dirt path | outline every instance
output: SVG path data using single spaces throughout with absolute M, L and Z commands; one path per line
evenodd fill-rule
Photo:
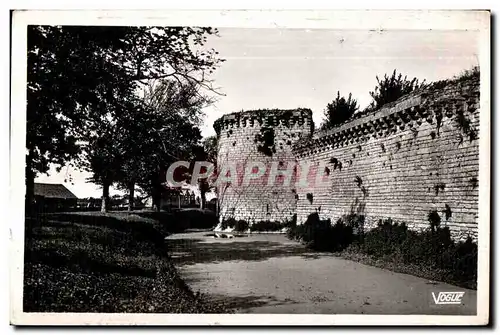
M 239 313 L 363 314 L 429 314 L 476 315 L 476 291 L 464 289 L 443 283 L 433 283 L 428 280 L 409 275 L 396 273 L 350 261 L 324 253 L 311 253 L 298 243 L 289 240 L 282 234 L 257 234 L 229 239 L 208 237 L 206 231 L 172 235 L 167 238 L 170 252 L 184 279 L 194 290 L 208 295 L 213 299 L 222 299 Z M 466 291 L 461 305 L 436 305 L 433 300 L 431 291 L 436 295 L 440 292 Z

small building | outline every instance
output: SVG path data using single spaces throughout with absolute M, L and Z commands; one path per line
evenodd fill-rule
M 76 196 L 62 184 L 35 183 L 34 187 L 35 203 L 36 206 L 39 210 L 43 210 L 45 212 L 62 211 L 78 207 L 77 206 L 78 197 Z
M 79 209 L 90 210 L 100 210 L 101 206 L 102 200 L 101 198 L 97 198 L 89 197 L 87 198 L 81 198 L 77 199 L 77 206 Z

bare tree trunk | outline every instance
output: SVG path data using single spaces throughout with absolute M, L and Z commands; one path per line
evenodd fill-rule
M 158 175 L 152 173 L 151 177 L 152 197 L 153 209 L 158 212 L 161 210 L 162 186 Z
M 102 213 L 106 213 L 108 209 L 109 199 L 109 188 L 110 186 L 108 182 L 106 180 L 103 184 L 103 192 L 101 206 L 101 211 Z
M 135 184 L 136 183 L 132 182 L 128 185 L 129 192 L 128 197 L 128 210 L 129 212 L 133 211 L 134 207 L 134 198 Z
M 207 180 L 199 180 L 198 187 L 198 188 L 200 192 L 200 209 L 202 209 L 206 208 L 206 197 L 207 189 L 209 189 Z
M 153 200 L 155 211 L 160 212 L 161 208 L 161 194 L 160 194 L 157 189 L 154 193 Z
M 33 165 L 31 153 L 26 156 L 26 177 L 25 175 L 26 181 L 26 187 L 25 208 L 25 212 L 28 213 L 34 213 L 35 208 L 34 207 L 34 202 L 35 198 L 34 193 L 34 181 L 36 173 L 33 170 L 32 165 Z
M 200 209 L 202 209 L 206 208 L 206 193 L 205 191 L 201 191 L 200 194 Z

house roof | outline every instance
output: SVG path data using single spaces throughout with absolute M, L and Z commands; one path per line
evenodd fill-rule
M 77 197 L 63 185 L 61 184 L 34 183 L 34 190 L 35 196 L 42 196 L 46 198 L 52 198 L 73 199 L 77 199 Z

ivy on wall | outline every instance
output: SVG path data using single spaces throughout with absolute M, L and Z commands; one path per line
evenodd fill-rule
M 477 139 L 477 133 L 475 129 L 472 125 L 472 121 L 468 118 L 466 117 L 464 112 L 462 110 L 458 110 L 455 119 L 457 125 L 462 131 L 469 139 L 470 143 L 471 142 L 476 139 Z
M 259 133 L 255 135 L 255 141 L 254 141 L 257 145 L 257 150 L 267 156 L 272 157 L 275 152 L 276 154 L 275 139 L 275 135 L 274 128 L 270 127 L 262 127 Z
M 429 94 L 429 100 L 432 104 L 435 111 L 437 136 L 440 136 L 440 131 L 443 121 L 443 110 L 445 110 L 445 115 L 451 118 L 455 114 L 453 118 L 456 126 L 463 133 L 459 137 L 459 145 L 463 143 L 463 134 L 468 138 L 470 142 L 478 139 L 478 135 L 471 119 L 466 113 L 466 109 L 461 106 L 455 106 L 456 108 L 449 106 L 450 101 L 446 99 L 439 101 L 436 97 L 436 93 L 441 94 L 446 91 L 446 87 L 455 87 L 461 90 L 461 93 L 465 98 L 474 96 L 476 88 L 474 82 L 479 80 L 480 74 L 479 67 L 473 67 L 472 69 L 468 70 L 453 78 L 431 84 L 428 88 L 428 91 L 434 91 Z M 426 106 L 421 107 L 426 108 Z
M 331 159 L 330 157 L 330 163 L 334 165 L 333 166 L 334 170 L 335 170 L 339 169 L 341 172 L 342 168 L 342 162 L 337 159 L 336 157 L 332 157 Z

